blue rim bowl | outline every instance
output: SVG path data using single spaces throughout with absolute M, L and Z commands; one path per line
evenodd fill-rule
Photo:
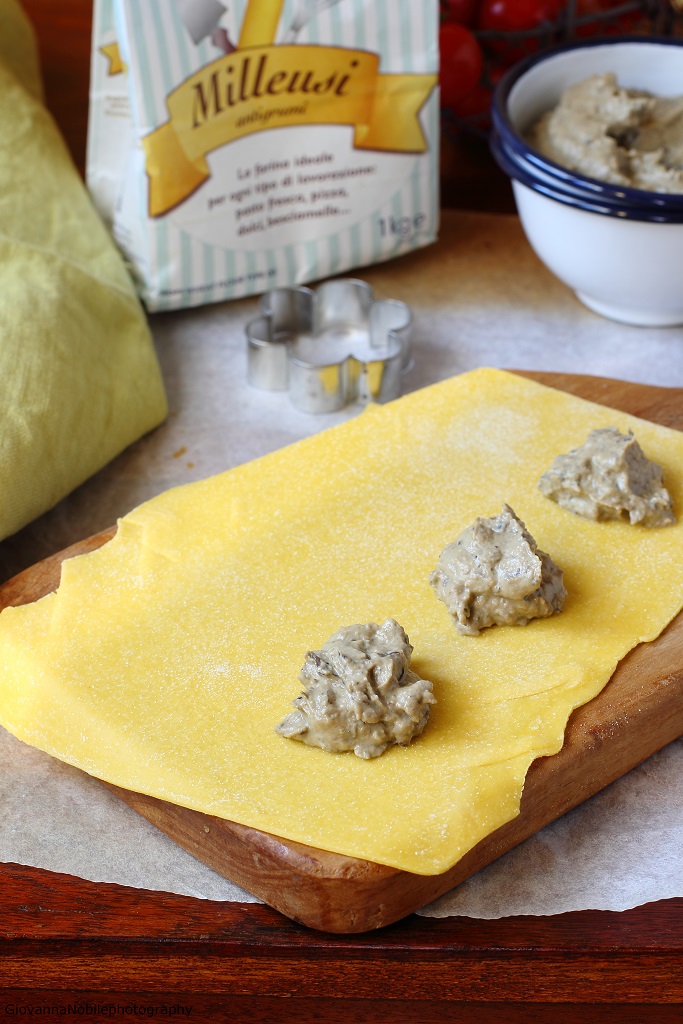
M 545 157 L 529 146 L 509 115 L 509 102 L 517 85 L 526 74 L 542 64 L 564 54 L 598 48 L 641 46 L 647 44 L 653 47 L 683 47 L 683 39 L 651 36 L 621 36 L 570 42 L 528 57 L 508 70 L 496 87 L 492 103 L 492 150 L 497 161 L 506 173 L 532 188 L 559 200 L 594 212 L 634 219 L 679 223 L 683 216 L 683 193 L 659 193 L 603 182 L 570 170 Z M 680 90 L 683 94 L 683 50 L 681 50 L 681 73 Z
M 494 130 L 490 133 L 489 144 L 491 152 L 498 165 L 509 177 L 536 192 L 556 201 L 583 211 L 614 217 L 621 220 L 633 220 L 660 223 L 683 223 L 683 209 L 665 209 L 654 207 L 631 207 L 594 193 L 582 193 L 576 190 L 563 188 L 561 184 L 529 173 L 509 152 L 498 133 Z

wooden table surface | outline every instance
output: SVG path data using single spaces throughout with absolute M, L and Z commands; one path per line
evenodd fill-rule
M 557 916 L 481 921 L 466 918 L 428 919 L 413 916 L 380 931 L 352 937 L 324 935 L 293 923 L 262 905 L 222 903 L 128 889 L 7 865 L 1 871 L 0 1006 L 38 1005 L 43 992 L 46 1006 L 63 1006 L 76 1002 L 137 1006 L 140 1015 L 164 1004 L 192 1007 L 191 1020 L 310 1022 L 428 1022 L 502 1024 L 566 1024 L 590 1019 L 597 1024 L 680 1023 L 683 994 L 683 900 L 671 900 L 621 913 L 580 912 Z
M 211 902 L 96 883 L 23 866 L 2 863 L 0 867 L 0 1019 L 44 1015 L 96 1020 L 129 1017 L 173 1017 L 195 1021 L 374 1022 L 387 1018 L 400 1022 L 567 1024 L 579 1021 L 672 1024 L 683 1020 L 683 899 L 666 900 L 621 913 L 580 912 L 554 916 L 479 921 L 467 918 L 430 919 L 413 916 L 380 931 L 352 937 L 324 935 L 295 924 L 265 906 Z M 39 37 L 47 98 L 81 171 L 84 163 L 91 10 L 91 0 L 23 0 Z M 443 205 L 494 211 L 513 210 L 509 187 L 478 140 L 445 140 L 442 161 Z

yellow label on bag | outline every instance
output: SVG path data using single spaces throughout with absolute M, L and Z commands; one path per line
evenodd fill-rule
M 172 92 L 167 99 L 169 120 L 143 139 L 150 182 L 149 216 L 160 216 L 186 198 L 210 176 L 205 156 L 225 144 L 267 128 L 322 124 L 354 126 L 354 148 L 421 153 L 428 147 L 417 115 L 436 82 L 436 74 L 380 74 L 378 54 L 330 46 L 270 45 L 237 51 L 207 65 Z
M 283 0 L 248 0 L 240 32 L 239 47 L 245 48 L 270 44 L 274 41 L 283 6 Z

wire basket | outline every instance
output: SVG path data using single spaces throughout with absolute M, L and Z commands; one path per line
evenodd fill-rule
M 509 66 L 524 57 L 576 39 L 632 34 L 660 36 L 683 35 L 683 0 L 627 0 L 602 10 L 581 13 L 577 0 L 567 0 L 554 18 L 522 31 L 500 31 L 472 28 L 471 32 L 480 45 L 483 56 L 483 69 L 476 93 L 462 99 L 475 99 L 480 108 L 468 111 L 466 101 L 454 109 L 443 105 L 441 111 L 442 127 L 449 135 L 456 136 L 462 132 L 486 137 L 490 126 L 489 103 L 485 102 L 488 93 L 489 100 L 498 80 Z

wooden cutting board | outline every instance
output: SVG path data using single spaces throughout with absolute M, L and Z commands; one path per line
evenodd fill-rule
M 371 930 L 396 921 L 436 898 L 592 795 L 683 733 L 683 611 L 654 642 L 638 646 L 620 663 L 609 683 L 595 699 L 575 711 L 568 722 L 563 749 L 556 755 L 535 760 L 526 777 L 520 815 L 485 838 L 448 871 L 438 876 L 422 876 L 361 860 L 322 851 L 107 784 L 107 788 L 197 858 L 292 919 L 324 931 L 350 933 Z M 568 374 L 522 373 L 535 380 L 676 429 L 683 429 L 683 391 Z M 114 528 L 89 538 L 31 567 L 0 587 L 0 608 L 30 602 L 57 588 L 62 559 L 97 548 L 113 536 Z

